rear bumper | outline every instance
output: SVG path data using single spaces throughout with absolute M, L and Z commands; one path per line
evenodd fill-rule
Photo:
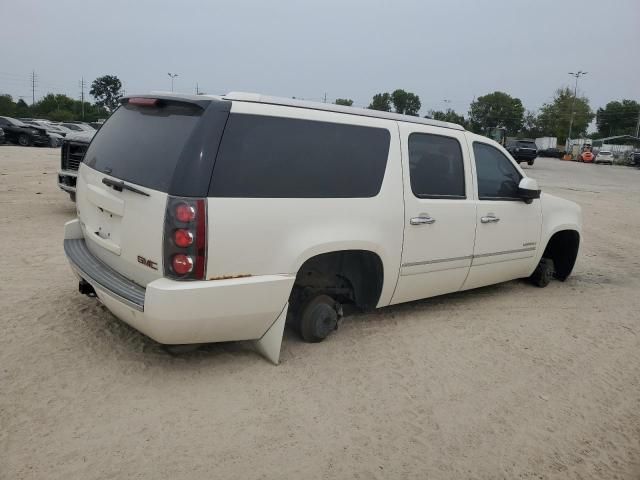
M 286 306 L 295 279 L 294 275 L 267 275 L 210 281 L 175 281 L 163 278 L 150 282 L 145 288 L 127 279 L 92 255 L 85 243 L 78 220 L 73 220 L 65 225 L 65 253 L 74 272 L 93 287 L 98 298 L 115 316 L 158 342 L 166 344 L 181 344 L 260 339 L 279 316 Z

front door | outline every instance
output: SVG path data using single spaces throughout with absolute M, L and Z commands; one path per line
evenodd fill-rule
M 473 197 L 470 157 L 464 132 L 414 124 L 401 124 L 402 153 L 405 209 L 404 242 L 399 280 L 391 303 L 399 303 L 456 291 L 461 288 L 470 268 L 475 235 L 476 203 Z
M 515 279 L 530 275 L 535 267 L 535 258 L 541 231 L 542 217 L 540 199 L 536 199 L 527 204 L 518 196 L 518 184 L 523 176 L 512 160 L 494 145 L 475 140 L 472 145 L 477 183 L 477 223 L 476 238 L 471 269 L 463 288 L 468 289 Z

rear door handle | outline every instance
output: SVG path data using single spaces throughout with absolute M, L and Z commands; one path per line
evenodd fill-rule
M 410 224 L 413 225 L 418 225 L 431 224 L 435 223 L 435 219 L 429 216 L 417 216 L 419 217 L 414 217 L 410 219 Z
M 489 214 L 489 215 L 481 217 L 481 222 L 484 223 L 496 223 L 500 221 L 500 218 L 499 218 L 492 214 Z

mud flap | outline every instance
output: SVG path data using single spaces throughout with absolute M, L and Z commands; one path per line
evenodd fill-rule
M 252 341 L 258 353 L 277 366 L 279 361 L 281 346 L 288 308 L 288 302 L 276 320 L 260 339 Z

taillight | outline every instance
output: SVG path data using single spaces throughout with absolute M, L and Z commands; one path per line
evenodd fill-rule
M 206 276 L 207 224 L 206 200 L 202 199 L 175 197 L 168 197 L 165 215 L 164 236 L 164 273 L 166 277 L 181 280 L 204 280 Z

